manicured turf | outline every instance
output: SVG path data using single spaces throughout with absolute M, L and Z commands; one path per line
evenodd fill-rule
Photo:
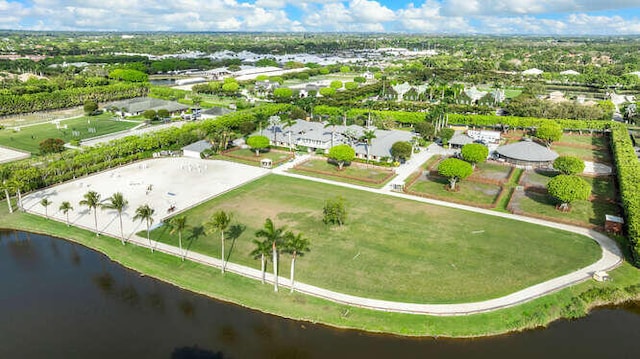
M 590 135 L 586 134 L 582 135 L 576 134 L 570 134 L 564 133 L 559 142 L 564 143 L 584 145 L 590 145 L 605 148 L 608 146 L 608 138 L 604 136 L 596 135 Z
M 261 159 L 271 159 L 274 164 L 279 163 L 293 157 L 292 153 L 272 150 L 270 151 L 260 152 L 259 156 L 255 156 L 255 151 L 248 149 L 235 149 L 233 150 L 222 154 L 223 157 L 231 157 L 231 160 L 237 159 L 244 163 L 250 163 L 256 165 L 260 165 Z M 224 159 L 229 160 L 229 158 Z
M 557 202 L 546 193 L 542 193 L 530 191 L 521 191 L 514 194 L 511 204 L 525 215 L 542 216 L 552 219 L 565 220 L 573 221 L 576 225 L 604 225 L 604 220 L 605 214 L 620 215 L 621 213 L 619 207 L 615 203 L 599 201 L 577 201 L 572 203 L 570 212 L 562 212 L 555 209 Z
M 594 149 L 564 146 L 561 144 L 555 144 L 550 148 L 557 153 L 562 156 L 572 156 L 577 157 L 585 161 L 588 161 L 604 163 L 611 163 L 611 157 L 607 149 Z
M 113 260 L 144 275 L 160 279 L 191 291 L 284 317 L 341 327 L 414 336 L 441 336 L 460 337 L 492 335 L 543 326 L 560 317 L 574 318 L 585 315 L 592 305 L 619 302 L 640 298 L 637 285 L 640 281 L 640 271 L 626 264 L 611 272 L 612 281 L 604 283 L 589 281 L 518 306 L 488 313 L 454 317 L 441 317 L 381 312 L 347 306 L 312 297 L 296 294 L 291 295 L 285 291 L 274 293 L 271 286 L 229 273 L 222 276 L 219 270 L 188 261 L 182 262 L 177 258 L 156 252 L 152 254 L 146 249 L 130 245 L 122 246 L 117 239 L 105 237 L 96 238 L 93 233 L 39 217 L 21 213 L 8 214 L 6 206 L 0 206 L 0 228 L 14 228 L 48 234 L 71 240 L 103 253 Z
M 344 167 L 339 171 L 337 165 L 329 163 L 326 159 L 312 159 L 295 167 L 291 172 L 300 173 L 309 176 L 329 179 L 343 182 L 367 185 L 375 187 L 380 187 L 394 175 L 391 169 L 378 167 L 374 165 L 366 165 L 354 163 Z
M 496 181 L 504 181 L 508 180 L 512 167 L 507 165 L 503 165 L 495 163 L 488 163 L 487 162 L 478 164 L 477 163 L 474 173 L 471 177 L 474 178 L 491 180 Z
M 457 191 L 447 191 L 449 181 L 445 178 L 437 176 L 422 176 L 408 189 L 412 192 L 429 195 L 447 200 L 452 200 L 471 204 L 482 205 L 489 205 L 493 203 L 500 192 L 501 187 L 497 185 L 468 181 L 464 181 L 457 183 Z
M 351 294 L 383 299 L 429 303 L 450 303 L 482 300 L 501 296 L 590 264 L 600 257 L 600 248 L 588 238 L 549 228 L 380 195 L 276 175 L 270 175 L 221 196 L 186 212 L 189 224 L 199 233 L 201 225 L 218 209 L 234 212 L 234 221 L 247 227 L 240 236 L 227 244 L 229 259 L 234 262 L 259 268 L 259 262 L 250 258 L 249 253 L 254 247 L 251 242 L 257 229 L 261 228 L 266 218 L 272 218 L 277 226 L 285 225 L 309 238 L 311 242 L 311 252 L 296 263 L 296 278 L 307 283 Z M 340 227 L 328 227 L 323 224 L 321 212 L 324 200 L 340 195 L 347 200 L 349 216 L 347 225 Z M 199 235 L 190 240 L 190 250 L 218 256 L 220 243 L 219 234 Z M 177 237 L 160 228 L 151 233 L 156 239 L 177 245 Z M 280 273 L 287 276 L 289 268 L 289 256 L 282 255 Z
M 0 145 L 30 152 L 35 154 L 39 154 L 39 143 L 48 138 L 59 138 L 67 142 L 75 139 L 80 140 L 129 129 L 135 127 L 138 123 L 119 121 L 114 121 L 111 114 L 106 113 L 101 115 L 88 117 L 83 117 L 67 120 L 60 121 L 61 126 L 67 125 L 67 129 L 57 129 L 55 124 L 47 123 L 24 127 L 18 132 L 13 130 L 7 129 L 0 130 Z M 79 131 L 81 136 L 73 136 L 73 131 Z M 96 133 L 90 133 L 88 128 L 95 128 Z

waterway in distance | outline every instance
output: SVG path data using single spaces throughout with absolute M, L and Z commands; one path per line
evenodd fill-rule
M 138 274 L 112 262 L 102 254 L 64 240 L 24 232 L 0 231 L 0 358 L 93 358 L 169 358 L 174 359 L 197 358 L 388 358 L 582 358 L 636 358 L 640 350 L 640 303 L 614 308 L 599 309 L 581 320 L 553 322 L 548 328 L 488 338 L 458 340 L 437 338 L 409 338 L 363 333 L 358 331 L 337 329 L 284 319 L 204 297 Z

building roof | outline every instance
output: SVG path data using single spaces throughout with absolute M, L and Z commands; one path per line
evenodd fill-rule
M 449 140 L 449 144 L 459 146 L 463 146 L 467 144 L 473 143 L 475 141 L 470 137 L 465 134 L 459 133 L 452 136 L 453 137 Z
M 202 110 L 202 114 L 216 116 L 221 116 L 229 113 L 234 111 L 224 107 L 216 106 L 203 111 Z
M 532 69 L 528 69 L 522 72 L 523 75 L 539 75 L 543 73 L 544 71 L 541 70 L 536 68 L 530 68 Z
M 200 153 L 212 147 L 211 143 L 205 140 L 201 140 L 186 146 L 181 149 L 184 151 L 192 151 Z
M 186 110 L 190 107 L 181 104 L 177 102 L 148 97 L 139 97 L 135 98 L 114 102 L 107 106 L 108 107 L 126 108 L 125 112 L 132 113 L 140 113 L 149 110 L 156 110 L 164 109 L 170 112 L 174 112 Z
M 561 75 L 579 75 L 580 73 L 574 70 L 568 70 L 560 72 Z
M 501 156 L 517 160 L 532 162 L 547 162 L 555 160 L 559 156 L 556 152 L 552 151 L 546 147 L 529 140 L 518 142 L 499 147 L 495 150 Z
M 301 120 L 297 120 L 294 125 L 290 127 L 276 126 L 270 126 L 262 132 L 272 141 L 276 133 L 279 141 L 288 142 L 288 133 L 291 132 L 291 141 L 295 143 L 306 140 L 321 141 L 328 149 L 331 141 L 333 126 L 325 127 L 326 122 L 313 122 Z M 384 157 L 391 156 L 390 149 L 395 142 L 404 141 L 410 142 L 414 136 L 411 132 L 395 130 L 383 130 L 372 128 L 375 132 L 376 137 L 371 142 L 371 146 L 368 151 L 371 156 Z M 367 145 L 363 141 L 359 140 L 364 134 L 364 128 L 356 125 L 346 126 L 339 125 L 335 126 L 334 145 L 343 144 L 351 144 L 354 148 L 357 154 L 366 155 L 367 151 Z

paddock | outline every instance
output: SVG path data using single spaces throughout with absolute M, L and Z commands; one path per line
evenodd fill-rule
M 40 203 L 43 198 L 47 198 L 52 203 L 48 207 L 48 213 L 50 218 L 65 222 L 67 217 L 58 209 L 63 201 L 69 201 L 74 209 L 69 212 L 69 219 L 72 225 L 85 228 L 93 231 L 95 227 L 93 214 L 88 207 L 78 204 L 88 191 L 95 191 L 101 195 L 101 203 L 108 203 L 108 199 L 114 192 L 121 192 L 128 203 L 123 213 L 123 232 L 127 239 L 138 231 L 146 229 L 146 223 L 132 220 L 139 205 L 147 204 L 156 211 L 153 216 L 153 227 L 158 226 L 164 218 L 183 211 L 227 191 L 251 181 L 268 173 L 266 169 L 231 162 L 178 157 L 146 160 L 71 181 L 32 193 L 24 197 L 22 203 L 24 209 L 28 212 L 44 216 L 46 210 Z M 99 232 L 120 238 L 120 226 L 117 211 L 98 208 L 97 219 Z

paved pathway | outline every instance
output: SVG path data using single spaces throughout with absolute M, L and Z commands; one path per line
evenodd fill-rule
M 587 236 L 596 241 L 602 247 L 602 256 L 597 262 L 576 271 L 524 289 L 506 296 L 479 302 L 454 304 L 428 304 L 396 302 L 359 297 L 333 291 L 298 282 L 294 284 L 295 290 L 302 293 L 353 306 L 382 311 L 447 316 L 453 316 L 487 312 L 514 306 L 562 289 L 591 278 L 592 274 L 597 271 L 607 271 L 615 268 L 623 262 L 622 254 L 615 242 L 607 236 L 589 229 L 478 208 L 408 195 L 403 193 L 392 192 L 386 189 L 376 189 L 289 173 L 284 170 L 306 159 L 309 155 L 304 155 L 273 170 L 275 174 L 352 188 L 414 201 L 432 204 L 521 221 L 564 230 Z M 150 242 L 145 238 L 134 235 L 128 241 L 144 247 L 151 247 L 158 251 L 178 256 L 185 255 L 187 259 L 219 268 L 222 264 L 219 259 L 193 252 L 181 253 L 180 249 L 174 246 L 153 241 Z M 262 275 L 260 270 L 228 262 L 225 270 L 243 276 L 260 280 Z M 288 278 L 279 277 L 278 281 L 282 287 L 290 287 L 291 283 Z M 274 275 L 266 272 L 266 281 L 273 283 Z M 415 161 L 408 164 L 416 168 L 423 162 Z M 118 233 L 112 234 L 113 238 L 118 238 Z

